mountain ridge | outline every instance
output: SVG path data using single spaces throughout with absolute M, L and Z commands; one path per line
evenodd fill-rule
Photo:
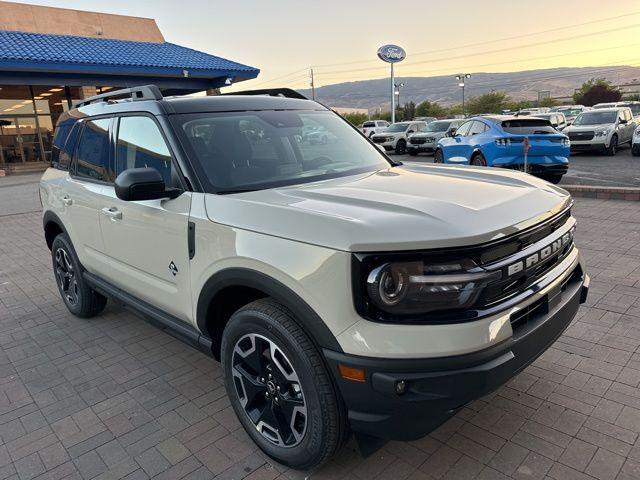
M 626 66 L 605 66 L 601 67 L 563 67 L 500 73 L 483 72 L 475 73 L 466 82 L 465 99 L 493 91 L 502 91 L 515 100 L 537 100 L 539 91 L 549 91 L 552 97 L 568 97 L 587 80 L 594 77 L 605 77 L 615 85 L 640 81 L 640 67 Z M 389 109 L 391 88 L 389 78 L 383 78 L 340 83 L 316 87 L 316 99 L 332 107 L 364 108 L 371 109 L 376 108 Z M 452 74 L 432 77 L 396 77 L 396 83 L 404 82 L 404 87 L 400 89 L 400 102 L 403 104 L 409 101 L 419 103 L 425 100 L 434 101 L 448 106 L 462 102 L 461 90 Z M 311 98 L 311 89 L 299 89 L 301 93 Z

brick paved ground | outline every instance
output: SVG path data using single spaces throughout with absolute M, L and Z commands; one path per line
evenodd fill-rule
M 43 241 L 39 213 L 0 215 L 0 479 L 122 478 L 203 479 L 211 478 L 298 479 L 310 474 L 290 471 L 267 461 L 256 450 L 233 416 L 223 388 L 218 364 L 154 328 L 112 303 L 101 317 L 84 321 L 70 316 L 58 296 L 50 268 L 49 253 Z M 409 479 L 610 479 L 627 480 L 640 478 L 640 271 L 640 205 L 636 203 L 578 199 L 576 213 L 580 221 L 578 238 L 593 278 L 590 302 L 563 337 L 531 367 L 497 392 L 474 403 L 435 432 L 418 442 L 389 444 L 377 454 L 363 461 L 350 443 L 337 458 L 310 478 Z

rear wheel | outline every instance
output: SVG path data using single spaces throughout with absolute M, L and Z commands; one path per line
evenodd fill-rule
M 336 392 L 318 351 L 284 306 L 270 299 L 262 299 L 243 307 L 232 316 L 224 331 L 221 350 L 226 388 L 232 405 L 243 427 L 256 444 L 267 454 L 279 462 L 294 468 L 307 469 L 323 463 L 342 445 L 348 429 L 341 400 Z
M 395 152 L 395 153 L 401 155 L 405 154 L 406 150 L 406 141 L 402 139 L 400 141 L 399 139 L 396 145 Z
M 617 152 L 618 143 L 618 139 L 617 135 L 613 135 L 610 142 L 609 146 L 606 150 L 607 155 L 610 156 L 615 156 Z
M 60 233 L 52 242 L 52 258 L 54 274 L 60 294 L 69 311 L 76 316 L 83 318 L 90 318 L 100 313 L 106 306 L 107 298 L 95 291 L 86 284 L 82 276 L 82 268 L 71 242 L 66 234 Z
M 472 156 L 472 157 L 470 161 L 470 165 L 479 166 L 485 166 L 487 165 L 486 160 L 482 153 L 478 152 Z
M 441 149 L 437 149 L 434 154 L 434 163 L 442 163 L 444 162 L 443 153 Z

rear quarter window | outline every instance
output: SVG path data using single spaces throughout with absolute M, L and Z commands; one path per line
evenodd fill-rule
M 79 123 L 75 120 L 64 122 L 57 126 L 54 136 L 52 146 L 52 165 L 57 168 L 63 170 L 68 170 L 75 146 L 79 130 Z
M 501 127 L 505 132 L 515 134 L 550 134 L 557 133 L 556 131 L 548 120 L 540 119 L 515 119 L 513 120 L 506 120 L 501 123 Z

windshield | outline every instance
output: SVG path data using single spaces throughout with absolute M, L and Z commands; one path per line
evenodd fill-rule
M 566 116 L 575 116 L 579 115 L 582 111 L 581 109 L 561 109 L 556 111 L 562 113 Z
M 180 135 L 192 151 L 191 155 L 197 159 L 196 166 L 209 184 L 205 191 L 212 193 L 230 193 L 312 182 L 330 178 L 376 171 L 390 166 L 380 151 L 332 111 L 257 111 L 191 114 L 171 116 Z
M 627 106 L 631 109 L 633 116 L 637 116 L 640 115 L 640 104 L 631 104 Z
M 577 126 L 584 125 L 590 125 L 611 124 L 615 123 L 618 116 L 618 111 L 605 111 L 601 112 L 595 111 L 590 111 L 588 112 L 584 112 L 577 116 L 573 124 Z
M 446 132 L 449 128 L 452 122 L 446 121 L 434 121 L 430 123 L 429 123 L 426 128 L 425 127 L 424 131 L 429 132 Z
M 386 132 L 403 132 L 408 129 L 409 124 L 407 123 L 394 123 L 386 129 Z

